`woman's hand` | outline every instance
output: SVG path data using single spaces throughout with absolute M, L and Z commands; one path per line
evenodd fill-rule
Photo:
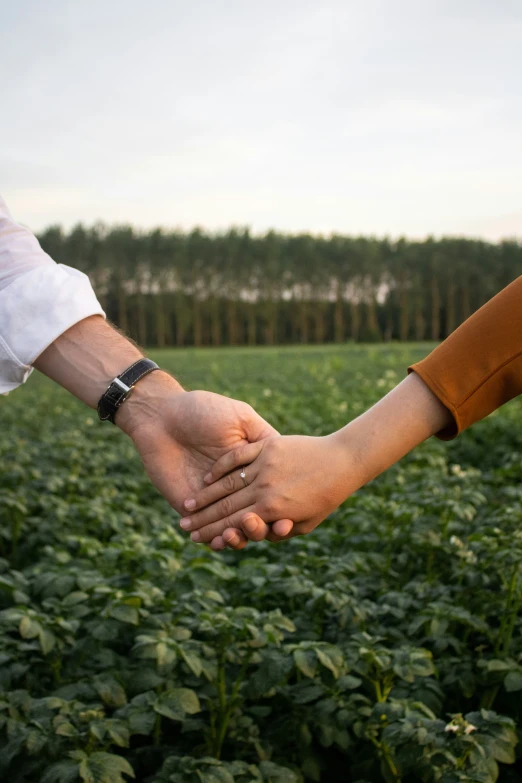
M 205 480 L 209 485 L 183 504 L 191 516 L 181 520 L 181 528 L 191 532 L 192 541 L 204 543 L 212 542 L 212 548 L 221 549 L 227 544 L 239 549 L 246 544 L 246 538 L 238 533 L 238 540 L 234 539 L 232 528 L 241 529 L 243 520 L 247 528 L 259 526 L 261 537 L 276 540 L 308 532 L 314 528 L 359 486 L 354 479 L 354 459 L 337 433 L 324 437 L 290 436 L 268 438 L 261 442 L 244 445 L 221 457 L 214 465 Z M 268 523 L 278 521 L 274 533 L 267 535 L 261 521 Z M 222 540 L 222 534 L 228 528 L 230 540 Z M 249 537 L 256 538 L 254 530 L 249 532 Z M 245 477 L 240 476 L 244 469 Z
M 444 430 L 453 422 L 453 416 L 418 375 L 412 373 L 375 405 L 335 434 L 322 438 L 298 437 L 277 437 L 243 446 L 220 458 L 209 473 L 208 481 L 213 483 L 184 504 L 187 510 L 197 510 L 210 503 L 214 504 L 185 520 L 184 529 L 195 531 L 192 536 L 193 540 L 211 542 L 212 549 L 221 549 L 227 546 L 241 550 L 249 540 L 269 539 L 273 541 L 309 532 L 349 495 L 381 473 L 430 436 Z M 245 488 L 238 468 L 246 464 L 246 479 L 249 485 Z M 270 533 L 266 523 L 278 519 Z M 294 528 L 286 517 L 294 519 Z

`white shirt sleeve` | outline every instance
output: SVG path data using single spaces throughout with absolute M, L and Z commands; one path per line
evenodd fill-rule
M 31 363 L 60 335 L 76 323 L 91 315 L 105 315 L 97 299 L 87 276 L 81 272 L 65 265 L 57 264 L 44 252 L 31 232 L 14 222 L 4 201 L 0 196 L 0 394 L 5 394 L 25 382 L 32 370 Z

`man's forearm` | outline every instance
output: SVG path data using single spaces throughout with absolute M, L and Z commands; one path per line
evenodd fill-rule
M 96 408 L 98 401 L 114 378 L 143 355 L 140 350 L 113 328 L 100 316 L 93 316 L 79 322 L 65 332 L 46 349 L 34 362 L 34 367 L 66 389 L 92 408 Z
M 92 316 L 81 321 L 66 331 L 45 350 L 34 362 L 35 368 L 56 382 L 92 408 L 96 408 L 98 401 L 113 379 L 142 356 L 142 352 L 132 343 L 107 323 L 99 316 Z M 126 431 L 130 430 L 134 413 L 145 408 L 145 397 L 151 394 L 152 390 L 166 385 L 181 388 L 174 379 L 164 373 L 155 372 L 140 381 L 127 401 L 123 404 L 116 417 L 116 424 Z
M 451 423 L 452 415 L 416 374 L 411 374 L 373 407 L 338 432 L 337 436 L 355 456 L 358 472 L 357 483 L 361 486 L 380 474 L 404 456 L 416 446 Z

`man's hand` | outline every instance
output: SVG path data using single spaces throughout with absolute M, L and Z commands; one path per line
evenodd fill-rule
M 184 391 L 174 379 L 165 373 L 155 371 L 138 383 L 129 398 L 121 407 L 116 416 L 116 424 L 132 438 L 149 476 L 160 492 L 176 510 L 183 511 L 183 501 L 205 487 L 204 478 L 218 459 L 239 446 L 260 441 L 278 433 L 247 404 L 205 391 Z M 283 536 L 290 532 L 292 524 L 288 519 L 276 522 L 276 534 Z M 261 521 L 261 534 L 264 538 L 269 532 L 268 525 Z M 216 549 L 223 549 L 223 542 L 217 539 L 211 546 Z
M 155 371 L 140 380 L 116 414 L 115 423 L 132 438 L 153 483 L 176 510 L 181 511 L 183 502 L 204 486 L 203 478 L 217 460 L 230 450 L 240 445 L 255 442 L 278 433 L 247 404 L 205 391 L 186 392 L 168 373 Z M 62 334 L 34 361 L 34 366 L 92 408 L 96 408 L 99 399 L 113 379 L 142 356 L 139 349 L 97 315 L 80 321 Z M 292 524 L 288 519 L 274 524 L 275 533 L 284 535 L 291 530 Z M 214 549 L 223 549 L 224 543 L 221 538 L 211 544 Z M 263 536 L 269 534 L 268 526 L 260 522 Z

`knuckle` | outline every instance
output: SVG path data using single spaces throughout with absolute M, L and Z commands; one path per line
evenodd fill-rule
M 219 503 L 218 510 L 221 517 L 227 517 L 231 514 L 232 504 L 229 498 L 223 498 Z
M 268 498 L 263 504 L 263 510 L 266 515 L 271 516 L 276 516 L 280 513 L 280 509 L 281 505 L 279 500 L 276 498 Z
M 228 473 L 234 468 L 235 464 L 235 459 L 234 452 L 230 452 L 222 458 L 221 465 L 221 475 Z
M 235 483 L 234 476 L 232 474 L 226 475 L 223 480 L 223 486 L 226 491 L 231 492 L 235 489 Z
M 246 455 L 246 445 L 242 445 L 237 447 L 234 452 L 235 462 L 241 463 L 245 461 Z

